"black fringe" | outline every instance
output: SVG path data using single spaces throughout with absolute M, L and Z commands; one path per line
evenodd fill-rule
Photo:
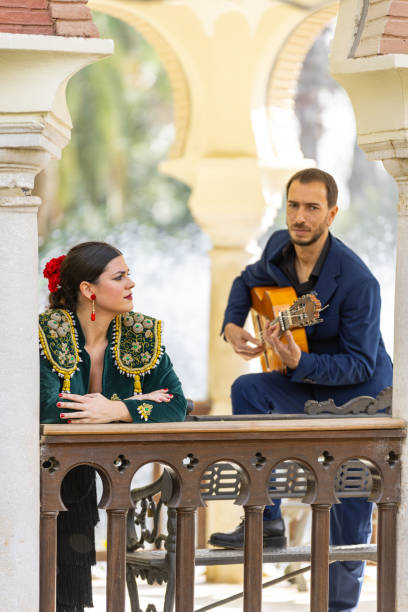
M 91 566 L 96 563 L 94 528 L 99 519 L 97 508 L 95 470 L 87 466 L 78 466 L 69 472 L 62 483 L 61 492 L 62 499 L 68 511 L 59 513 L 57 525 L 57 563 L 58 567 L 57 584 L 57 612 L 83 612 L 84 607 L 93 607 L 91 577 Z

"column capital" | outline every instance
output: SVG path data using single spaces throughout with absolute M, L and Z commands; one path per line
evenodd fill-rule
M 401 215 L 408 216 L 408 156 L 404 158 L 398 157 L 383 159 L 383 164 L 385 168 L 397 183 L 399 195 L 398 208 L 398 214 Z M 408 147 L 408 141 L 404 146 Z
M 29 191 L 33 188 L 35 176 L 46 166 L 50 158 L 60 158 L 62 150 L 70 140 L 71 122 L 65 99 L 65 89 L 70 77 L 83 67 L 112 53 L 113 43 L 109 40 L 69 38 L 37 35 L 7 34 L 0 32 L 0 77 L 3 84 L 0 105 L 0 188 L 19 189 Z
M 36 213 L 41 203 L 41 198 L 34 196 L 20 196 L 2 195 L 0 191 L 0 210 L 10 209 L 14 212 L 21 212 Z
M 301 159 L 298 164 L 276 163 L 270 164 L 256 157 L 245 156 L 225 157 L 185 158 L 163 162 L 160 167 L 161 171 L 186 183 L 193 189 L 189 203 L 193 216 L 201 227 L 211 238 L 214 246 L 224 249 L 245 249 L 246 245 L 259 234 L 262 219 L 268 205 L 271 209 L 271 221 L 282 203 L 282 194 L 287 181 L 293 173 L 307 165 L 310 160 Z

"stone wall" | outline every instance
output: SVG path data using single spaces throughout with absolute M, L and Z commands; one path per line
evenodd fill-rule
M 87 5 L 87 0 L 2 0 L 0 8 L 0 32 L 24 34 L 34 34 L 81 37 L 99 37 L 98 31 L 92 20 L 92 14 Z

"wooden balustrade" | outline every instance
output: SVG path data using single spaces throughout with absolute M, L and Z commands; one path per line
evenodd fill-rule
M 95 467 L 102 478 L 105 491 L 100 504 L 108 513 L 107 610 L 111 612 L 125 612 L 125 549 L 126 515 L 131 503 L 129 492 L 133 475 L 143 465 L 150 462 L 160 462 L 170 467 L 173 483 L 169 504 L 177 513 L 176 570 L 176 612 L 194 612 L 194 529 L 196 508 L 203 505 L 200 494 L 200 478 L 207 467 L 221 459 L 240 465 L 242 480 L 238 502 L 244 506 L 246 521 L 244 567 L 244 612 L 261 612 L 262 590 L 262 507 L 269 502 L 267 492 L 271 470 L 283 460 L 291 459 L 301 464 L 308 475 L 308 486 L 304 501 L 312 506 L 311 612 L 326 612 L 328 603 L 329 509 L 337 501 L 333 484 L 340 466 L 351 458 L 361 458 L 370 467 L 374 484 L 370 499 L 379 505 L 378 544 L 378 612 L 395 611 L 396 513 L 400 492 L 400 451 L 405 432 L 405 421 L 389 417 L 372 418 L 215 422 L 194 422 L 134 425 L 130 424 L 90 425 L 42 425 L 41 450 L 41 612 L 55 612 L 56 570 L 56 523 L 58 512 L 64 510 L 60 497 L 60 487 L 64 477 L 75 465 L 86 464 Z

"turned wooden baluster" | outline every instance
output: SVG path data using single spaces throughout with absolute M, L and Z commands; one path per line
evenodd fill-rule
M 126 524 L 128 509 L 107 509 L 108 524 L 107 535 L 107 574 L 106 597 L 107 601 L 106 606 L 107 612 L 125 612 L 125 596 L 126 574 Z
M 330 523 L 330 504 L 311 504 L 312 512 L 311 562 L 311 583 L 310 606 L 311 612 L 327 612 L 328 608 L 328 592 L 329 570 L 329 545 Z
M 263 506 L 245 506 L 245 536 L 244 559 L 244 612 L 261 612 L 262 604 L 262 572 L 263 550 Z
M 182 507 L 177 509 L 177 525 L 176 548 L 176 584 L 175 607 L 175 612 L 193 612 L 194 608 L 194 591 L 195 557 L 195 519 L 196 509 L 193 507 Z
M 56 578 L 57 556 L 57 523 L 58 511 L 42 511 L 40 517 L 40 565 L 41 569 L 40 578 L 40 612 L 55 612 L 56 606 Z
M 396 529 L 397 503 L 378 503 L 377 559 L 377 612 L 395 612 L 396 608 L 396 576 L 397 572 L 396 561 L 396 548 L 397 544 Z

